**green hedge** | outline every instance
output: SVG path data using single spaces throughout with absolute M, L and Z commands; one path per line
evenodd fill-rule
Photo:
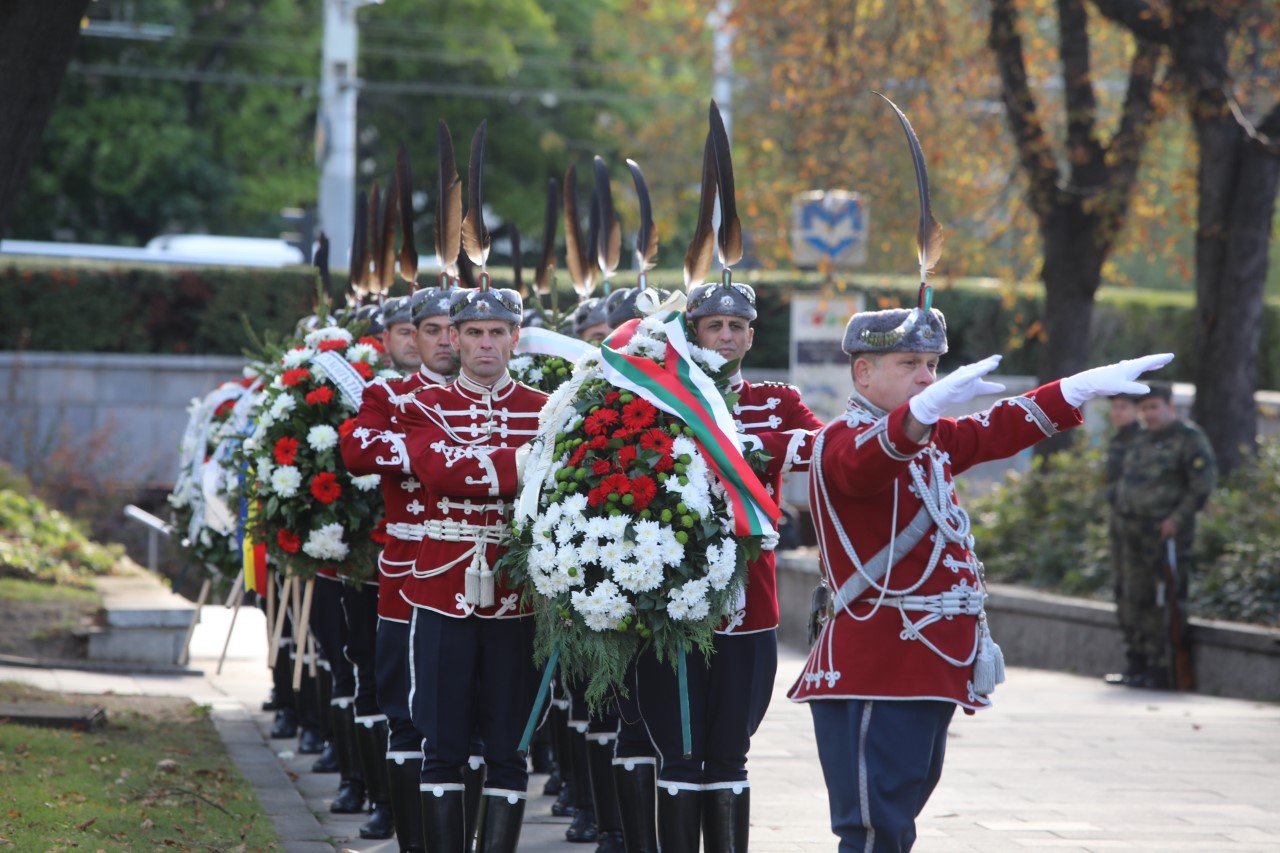
M 1037 456 L 1033 473 L 1009 475 L 995 491 L 968 500 L 978 552 L 985 565 L 988 580 L 1025 585 L 1068 595 L 1111 600 L 1113 589 L 1108 553 L 1107 520 L 1102 452 L 1095 447 L 1042 459 Z M 1191 584 L 1190 612 L 1201 617 L 1280 626 L 1280 438 L 1263 438 L 1256 465 L 1240 466 L 1218 488 L 1198 518 Z
M 40 351 L 65 351 L 239 354 L 248 343 L 242 317 L 247 317 L 258 336 L 269 330 L 287 333 L 299 318 L 311 312 L 315 283 L 313 270 L 301 268 L 283 269 L 120 267 L 94 262 L 57 263 L 24 259 L 0 263 L 0 288 L 10 309 L 0 313 L 0 328 L 6 348 Z M 1035 375 L 1039 352 L 1042 303 L 1038 286 L 1005 287 L 988 279 L 938 283 L 934 303 L 947 313 L 951 352 L 943 362 L 943 370 L 996 353 L 1004 353 L 1004 373 Z M 1179 356 L 1170 370 L 1174 379 L 1190 381 L 1194 340 L 1194 305 L 1191 293 L 1103 288 L 1095 308 L 1090 363 L 1099 364 L 1141 353 L 1171 349 Z M 752 365 L 785 369 L 789 356 L 789 303 L 792 292 L 818 290 L 824 283 L 818 274 L 749 270 L 734 275 L 757 288 L 759 313 Z M 870 308 L 912 305 L 917 284 L 899 277 L 856 275 L 838 281 L 836 286 L 864 293 Z M 1259 388 L 1280 387 L 1280 340 L 1276 339 L 1278 305 L 1269 303 L 1264 311 L 1262 344 L 1259 355 Z M 681 273 L 668 270 L 652 273 L 653 284 L 666 288 L 682 287 Z M 562 305 L 572 301 L 566 276 L 561 273 Z M 619 284 L 630 284 L 630 273 L 617 276 Z M 494 275 L 500 282 L 506 277 L 500 268 Z

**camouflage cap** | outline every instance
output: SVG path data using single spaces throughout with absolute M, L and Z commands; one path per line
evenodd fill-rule
M 848 322 L 841 347 L 846 354 L 902 352 L 946 353 L 948 349 L 944 314 L 936 309 L 897 309 L 856 312 Z
M 412 323 L 419 324 L 428 317 L 449 315 L 453 295 L 457 290 L 453 288 L 443 289 L 436 287 L 431 287 L 416 291 L 412 297 Z
M 757 316 L 755 291 L 748 285 L 735 282 L 715 282 L 696 286 L 689 291 L 687 300 L 686 315 L 689 320 L 696 320 L 703 317 L 715 315 L 723 315 L 741 317 L 753 322 Z
M 454 291 L 449 312 L 450 320 L 455 326 L 470 321 L 487 320 L 507 322 L 518 326 L 523 318 L 523 303 L 519 293 L 510 289 L 497 289 L 482 285 L 479 289 L 461 289 Z

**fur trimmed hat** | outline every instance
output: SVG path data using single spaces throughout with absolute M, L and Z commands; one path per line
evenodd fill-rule
M 585 330 L 600 323 L 608 323 L 608 316 L 606 307 L 607 297 L 593 297 L 582 300 L 572 314 L 572 334 L 576 337 L 581 337 Z
M 394 325 L 412 322 L 412 296 L 401 296 L 385 300 L 381 308 L 381 323 L 384 328 L 389 328 Z
M 468 321 L 489 320 L 506 322 L 519 326 L 523 318 L 523 305 L 521 295 L 513 290 L 487 287 L 482 285 L 479 289 L 460 289 L 453 292 L 449 314 L 451 322 L 456 326 Z
M 735 282 L 715 282 L 696 286 L 689 291 L 686 308 L 686 315 L 689 320 L 696 320 L 707 316 L 720 315 L 741 317 L 753 322 L 757 317 L 755 291 L 748 285 Z
M 453 294 L 457 292 L 455 288 L 442 289 L 438 287 L 419 289 L 412 295 L 412 321 L 416 324 L 429 317 L 438 316 L 449 316 Z
M 948 349 L 944 314 L 936 309 L 897 309 L 858 312 L 849 319 L 841 346 L 845 354 L 903 352 L 947 353 Z

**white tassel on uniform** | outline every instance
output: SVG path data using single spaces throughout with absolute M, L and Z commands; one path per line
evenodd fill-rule
M 481 597 L 481 574 L 478 555 L 468 567 L 465 574 L 464 597 L 466 604 L 474 606 L 480 603 Z M 476 547 L 483 547 L 481 544 Z
M 494 574 L 491 568 L 485 563 L 479 574 L 479 606 L 483 608 L 492 607 L 495 603 L 495 585 Z
M 1005 669 L 1002 651 L 992 638 L 984 615 L 980 620 L 979 650 L 976 658 L 973 678 L 974 692 L 979 695 L 990 695 L 998 684 L 1003 683 L 1005 679 Z

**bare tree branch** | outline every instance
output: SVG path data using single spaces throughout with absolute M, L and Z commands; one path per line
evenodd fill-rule
M 1171 45 L 1172 33 L 1169 24 L 1170 15 L 1168 7 L 1163 3 L 1150 0 L 1090 0 L 1095 8 L 1106 18 L 1129 29 L 1137 37 L 1167 46 Z
M 1097 107 L 1090 65 L 1090 47 L 1087 29 L 1087 14 L 1082 0 L 1058 0 L 1059 34 L 1060 55 L 1063 72 L 1066 117 L 1068 158 L 1072 166 L 1072 184 L 1094 185 L 1101 176 L 1101 148 L 1095 133 Z

